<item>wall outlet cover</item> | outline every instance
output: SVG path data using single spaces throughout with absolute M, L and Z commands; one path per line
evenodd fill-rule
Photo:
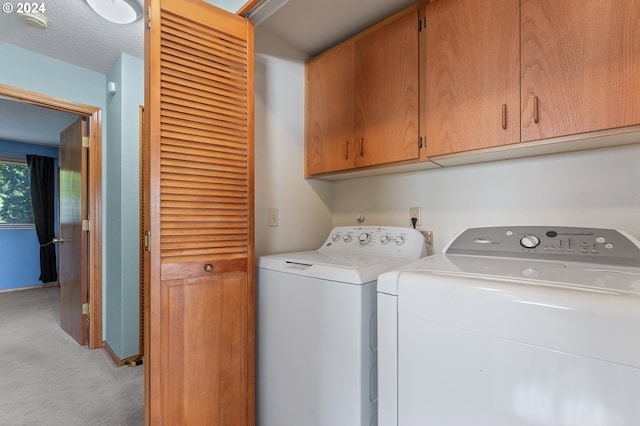
M 410 226 L 414 226 L 411 220 L 412 218 L 416 218 L 417 219 L 416 226 L 422 225 L 421 224 L 421 208 L 419 207 L 410 207 L 409 212 L 409 222 Z

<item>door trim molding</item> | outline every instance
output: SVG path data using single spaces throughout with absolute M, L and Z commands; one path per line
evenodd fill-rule
M 89 326 L 89 339 L 88 344 L 90 349 L 103 348 L 102 333 L 102 197 L 102 109 L 93 106 L 76 103 L 52 97 L 35 92 L 0 84 L 0 96 L 10 99 L 88 117 L 90 125 L 89 176 L 88 188 L 89 192 L 89 208 L 91 223 L 91 231 L 89 235 L 89 277 L 88 284 L 90 317 Z

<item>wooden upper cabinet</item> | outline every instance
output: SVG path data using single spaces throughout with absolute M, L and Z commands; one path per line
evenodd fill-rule
M 306 176 L 419 158 L 418 139 L 418 16 L 417 4 L 391 17 L 347 41 L 327 51 L 307 62 L 305 147 Z
M 355 129 L 354 125 L 355 61 L 355 43 L 339 46 L 308 62 L 306 68 L 307 81 L 306 86 L 307 115 L 305 132 L 306 136 L 306 171 L 307 175 L 343 170 L 354 167 Z
M 615 2 L 598 0 L 522 0 L 522 141 L 528 141 L 640 124 L 640 0 L 620 0 Z M 537 115 L 534 110 L 534 98 L 537 98 Z
M 411 12 L 382 26 L 361 39 L 357 41 L 356 58 L 356 92 L 355 111 L 356 129 L 355 160 L 358 167 L 415 159 L 419 157 L 418 134 L 418 78 L 419 74 L 418 59 L 418 12 L 415 6 Z
M 432 2 L 427 5 L 426 45 L 421 47 L 426 56 L 426 68 L 423 72 L 426 86 L 426 143 L 427 157 L 515 143 L 520 141 L 520 43 L 519 0 L 442 0 Z

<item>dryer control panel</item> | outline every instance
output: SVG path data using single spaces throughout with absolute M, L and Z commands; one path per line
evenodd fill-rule
M 424 236 L 417 230 L 405 227 L 377 226 L 344 226 L 333 228 L 319 252 L 344 253 L 365 253 L 369 255 L 394 256 L 405 257 L 411 259 L 417 259 L 424 256 L 426 251 L 424 241 Z
M 445 250 L 445 254 L 475 255 L 562 261 L 585 262 L 636 267 L 640 266 L 640 243 L 633 237 L 625 232 L 611 229 L 543 226 L 513 226 L 504 227 L 470 228 L 458 235 Z

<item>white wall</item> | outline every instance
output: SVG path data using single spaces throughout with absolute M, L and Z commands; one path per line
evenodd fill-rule
M 419 206 L 422 210 L 422 229 L 434 231 L 435 241 L 429 252 L 439 251 L 459 232 L 469 227 L 500 225 L 558 225 L 612 228 L 624 229 L 640 238 L 640 145 L 633 145 L 493 162 L 332 182 L 303 179 L 304 149 L 304 57 L 259 26 L 256 31 L 256 250 L 258 255 L 264 254 L 317 248 L 333 226 L 357 225 L 356 216 L 360 211 L 366 215 L 365 225 L 409 226 L 408 207 Z M 280 225 L 277 229 L 267 227 L 267 207 L 279 207 Z
M 321 244 L 331 228 L 331 183 L 323 181 L 307 181 L 303 178 L 304 136 L 304 55 L 282 42 L 262 27 L 258 27 L 256 31 L 255 80 L 256 113 L 255 124 L 255 238 L 257 255 L 315 249 Z M 279 227 L 267 227 L 267 210 L 271 206 L 279 209 Z
M 408 226 L 408 207 L 419 206 L 422 210 L 422 229 L 433 230 L 435 239 L 432 249 L 439 252 L 460 231 L 470 227 L 500 225 L 566 225 L 623 229 L 640 237 L 640 145 L 626 146 L 518 159 L 399 174 L 340 181 L 333 186 L 333 226 L 356 224 L 355 216 L 362 210 L 367 218 L 365 224 Z

